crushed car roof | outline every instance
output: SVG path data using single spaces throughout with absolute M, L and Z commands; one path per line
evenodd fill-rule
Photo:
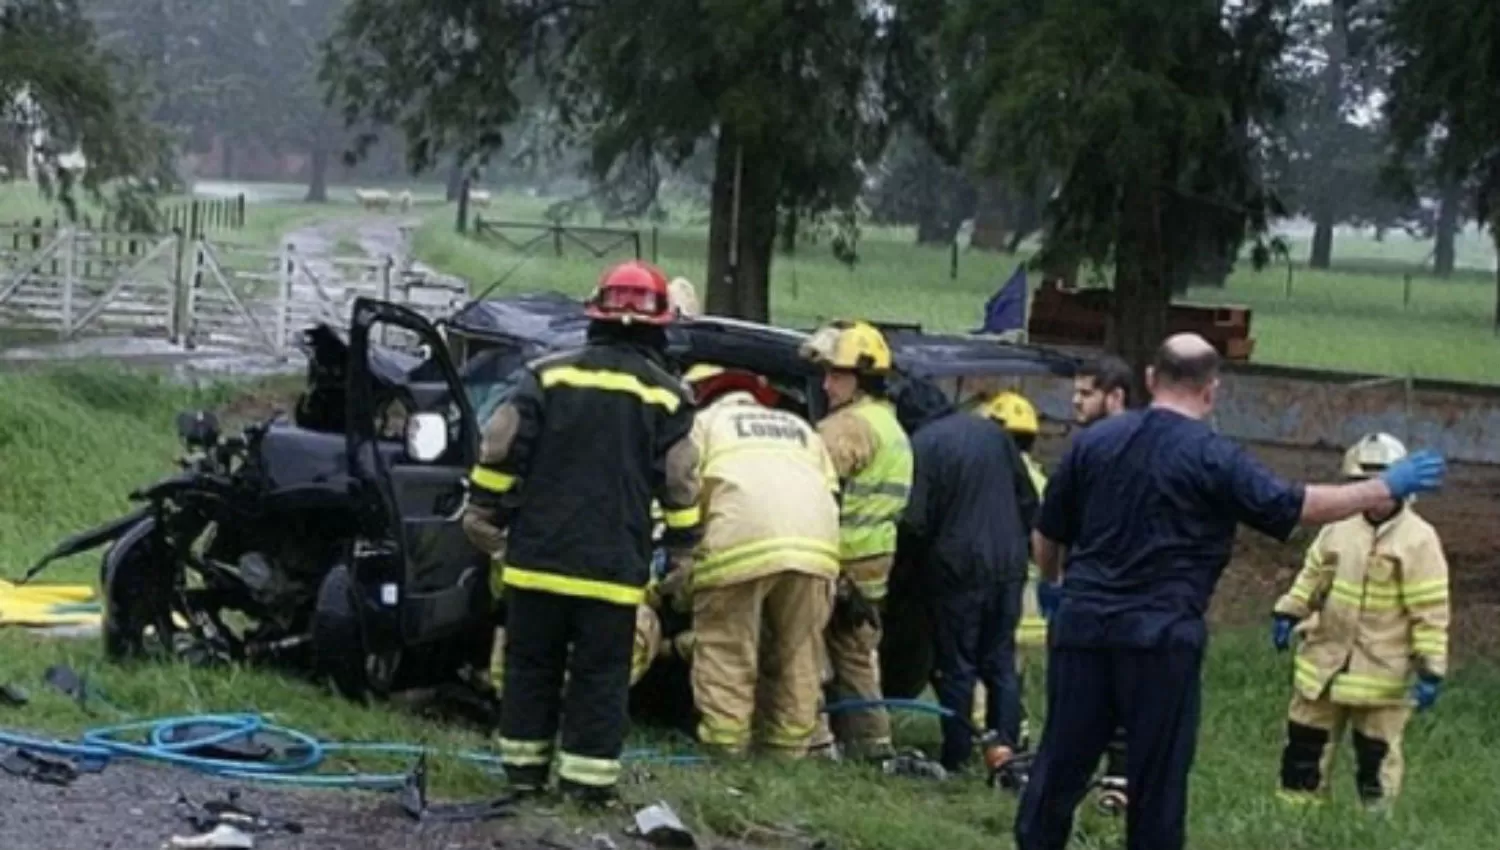
M 886 330 L 898 371 L 935 378 L 988 375 L 1044 375 L 1071 376 L 1079 365 L 1076 358 L 1053 350 L 973 336 L 932 334 L 908 329 Z M 535 293 L 471 303 L 447 320 L 448 332 L 477 338 L 518 343 L 549 351 L 583 345 L 588 323 L 579 300 L 557 293 Z M 671 352 L 687 360 L 734 362 L 747 368 L 810 373 L 817 371 L 797 355 L 797 347 L 808 333 L 725 317 L 708 315 L 685 319 L 668 329 Z

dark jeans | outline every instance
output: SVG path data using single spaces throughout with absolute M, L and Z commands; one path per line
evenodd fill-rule
M 1017 850 L 1064 850 L 1070 838 L 1075 810 L 1086 792 L 1092 772 L 1120 726 L 1126 732 L 1126 781 L 1130 790 L 1127 811 L 1127 850 L 1179 850 L 1184 846 L 1188 777 L 1193 760 L 1200 714 L 1200 673 L 1204 650 L 1199 646 L 1171 644 L 1158 649 L 1107 649 L 1051 648 L 1047 677 L 1047 718 L 1041 743 L 1017 812 L 1015 835 Z
M 986 726 L 1012 748 L 1018 747 L 1022 712 L 1019 680 L 1015 665 L 1015 632 L 1020 618 L 1023 581 L 1018 579 L 979 590 L 939 595 L 932 603 L 931 617 L 934 639 L 934 686 L 939 703 L 957 716 L 942 719 L 943 741 L 941 763 L 950 770 L 962 766 L 972 754 L 974 743 L 970 725 L 976 680 L 983 683 L 987 691 Z

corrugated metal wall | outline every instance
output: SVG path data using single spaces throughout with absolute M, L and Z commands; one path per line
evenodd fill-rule
M 1500 388 L 1360 376 L 1337 373 L 1250 366 L 1225 371 L 1216 416 L 1216 425 L 1222 433 L 1238 439 L 1292 446 L 1342 448 L 1370 431 L 1387 431 L 1414 446 L 1437 449 L 1453 461 L 1500 464 Z M 948 383 L 964 397 L 1014 386 L 1028 396 L 1048 420 L 1071 422 L 1071 380 L 1059 378 L 1027 378 L 1019 381 L 972 379 Z

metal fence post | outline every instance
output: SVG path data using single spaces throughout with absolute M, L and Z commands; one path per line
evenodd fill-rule
M 292 301 L 292 261 L 291 254 L 293 247 L 290 242 L 284 242 L 278 256 L 278 292 L 276 334 L 276 343 L 280 351 L 284 352 L 289 346 L 290 316 Z
M 62 280 L 61 319 L 60 337 L 64 340 L 71 339 L 73 326 L 73 298 L 74 294 L 76 257 L 76 230 L 70 226 L 59 232 L 59 238 L 66 239 Z
M 392 302 L 392 273 L 394 266 L 394 258 L 387 253 L 381 272 L 381 301 Z M 379 326 L 379 343 L 383 346 L 389 345 L 389 322 L 382 322 Z

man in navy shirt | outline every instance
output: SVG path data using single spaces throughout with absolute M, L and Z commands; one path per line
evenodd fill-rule
M 1176 850 L 1184 845 L 1187 781 L 1194 754 L 1200 706 L 1199 676 L 1207 639 L 1204 616 L 1218 577 L 1228 562 L 1238 523 L 1285 541 L 1299 523 L 1325 524 L 1440 486 L 1444 470 L 1443 458 L 1430 452 L 1414 453 L 1376 478 L 1346 485 L 1304 485 L 1279 479 L 1204 422 L 1212 412 L 1218 385 L 1219 354 L 1201 336 L 1180 333 L 1163 343 L 1146 375 L 1152 406 L 1103 420 L 1078 435 L 1050 480 L 1032 547 L 1044 581 L 1055 581 L 1066 557 L 1061 601 L 1050 623 L 1046 728 L 1018 811 L 1015 834 L 1018 850 L 1062 850 L 1070 837 L 1074 812 L 1093 769 L 1117 725 L 1127 732 L 1128 850 Z

